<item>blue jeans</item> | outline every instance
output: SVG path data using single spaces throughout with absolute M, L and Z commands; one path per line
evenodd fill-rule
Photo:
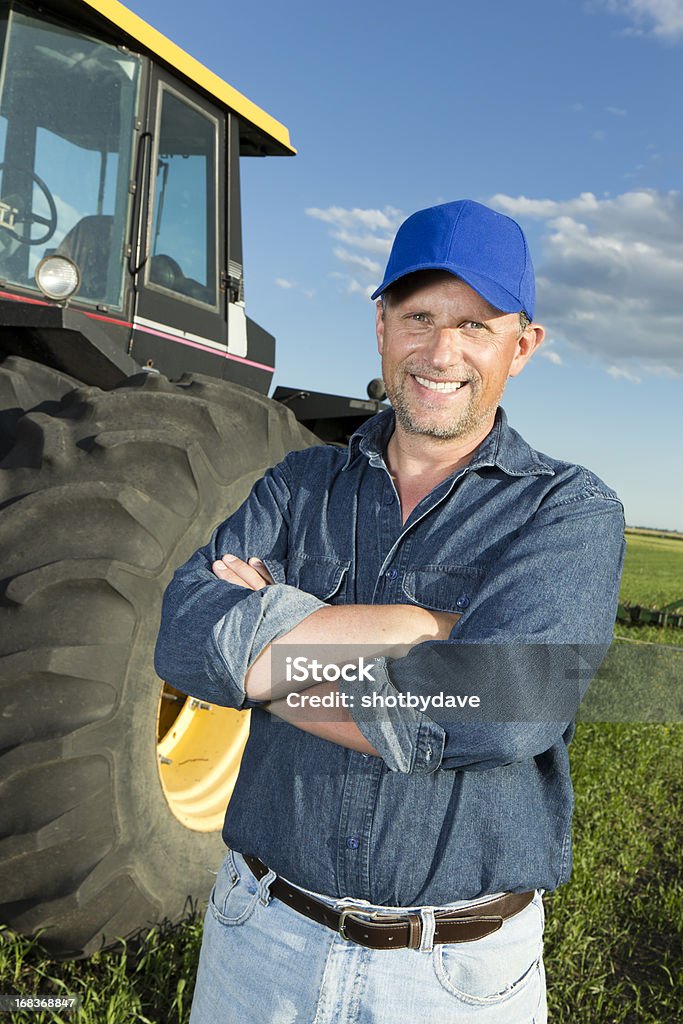
M 542 960 L 543 909 L 540 893 L 524 911 L 505 921 L 500 931 L 474 942 L 432 945 L 429 937 L 433 911 L 423 910 L 424 937 L 421 949 L 372 950 L 350 942 L 269 896 L 272 872 L 258 882 L 238 853 L 229 852 L 218 874 L 206 916 L 190 1024 L 412 1024 L 419 1020 L 460 1024 L 546 1024 L 545 979 Z

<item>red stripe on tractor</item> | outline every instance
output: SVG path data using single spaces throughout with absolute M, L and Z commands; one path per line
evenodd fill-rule
M 11 293 L 0 291 L 0 298 L 5 298 L 16 301 L 25 303 L 46 306 L 52 305 L 44 300 L 33 299 L 33 298 L 17 296 Z
M 43 306 L 47 307 L 55 304 L 46 301 L 23 296 L 18 296 L 14 294 L 0 291 L 0 298 L 6 298 L 14 301 Z M 82 313 L 89 318 L 115 324 L 123 327 L 130 328 L 134 325 L 127 321 L 89 312 L 87 310 L 75 310 Z

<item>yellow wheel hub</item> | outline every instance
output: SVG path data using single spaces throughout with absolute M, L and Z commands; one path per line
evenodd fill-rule
M 221 830 L 226 808 L 234 787 L 249 730 L 250 714 L 206 703 L 185 695 L 164 683 L 160 699 L 157 720 L 157 744 L 158 764 L 162 787 L 169 806 L 177 819 L 189 829 L 204 832 Z

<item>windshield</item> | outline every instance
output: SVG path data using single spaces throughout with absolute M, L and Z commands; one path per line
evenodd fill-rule
M 82 281 L 75 299 L 121 309 L 126 226 L 130 195 L 133 125 L 139 78 L 139 58 L 110 45 L 12 11 L 8 19 L 2 65 L 0 99 L 0 277 L 7 282 L 35 289 L 34 270 L 42 257 L 54 252 L 71 257 L 79 266 Z

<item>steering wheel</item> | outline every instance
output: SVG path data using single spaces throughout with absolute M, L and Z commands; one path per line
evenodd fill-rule
M 41 245 L 47 242 L 53 235 L 57 229 L 58 217 L 55 201 L 46 183 L 36 174 L 30 170 L 2 162 L 0 166 L 0 171 L 9 170 L 15 173 L 24 174 L 39 187 L 44 196 L 48 206 L 49 216 L 44 217 L 31 211 L 22 215 L 22 211 L 18 209 L 16 219 L 24 225 L 24 232 L 19 232 L 5 222 L 6 211 L 0 206 L 0 227 L 15 240 L 23 244 L 34 245 Z M 31 226 L 35 223 L 45 226 L 45 231 L 40 237 L 36 238 L 31 237 Z M 2 200 L 0 196 L 0 205 Z

